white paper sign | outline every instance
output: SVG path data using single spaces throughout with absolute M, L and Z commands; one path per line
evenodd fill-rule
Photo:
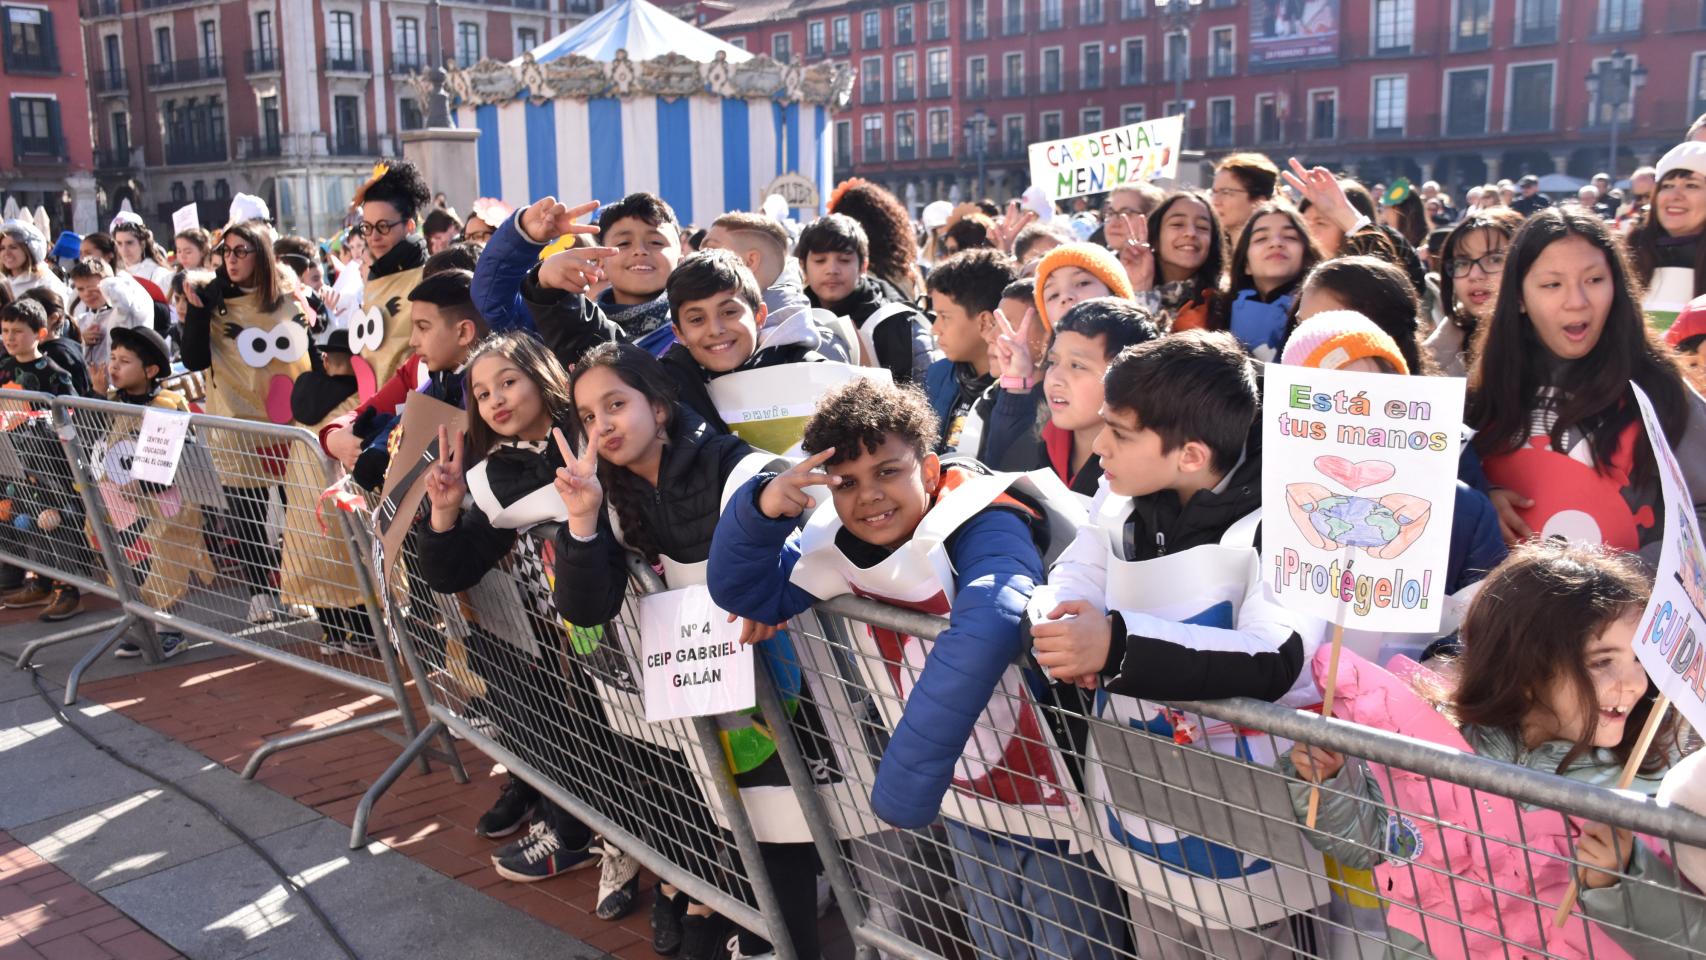
M 1631 382 L 1658 464 L 1664 500 L 1663 540 L 1652 593 L 1635 636 L 1635 652 L 1655 684 L 1697 729 L 1706 729 L 1706 637 L 1699 628 L 1706 620 L 1706 558 L 1691 495 L 1647 396 Z
M 741 622 L 729 623 L 727 613 L 716 608 L 705 585 L 696 585 L 644 596 L 640 604 L 641 650 L 646 719 L 649 723 L 734 712 L 752 708 L 755 703 L 753 650 L 739 642 Z
M 1183 116 L 1171 116 L 1053 141 L 1033 143 L 1028 148 L 1032 187 L 1042 189 L 1048 200 L 1059 200 L 1132 186 L 1158 178 L 1176 178 L 1183 133 Z
M 131 472 L 133 479 L 170 486 L 174 482 L 190 421 L 190 413 L 151 407 L 145 409 L 137 440 Z
M 352 327 L 356 319 L 361 313 L 364 283 L 358 263 L 352 260 L 341 269 L 332 289 L 337 298 L 337 307 L 333 310 L 327 330 L 347 330 Z
M 190 203 L 174 211 L 172 218 L 174 236 L 187 230 L 198 229 L 200 225 L 197 204 Z
M 1267 364 L 1263 402 L 1263 571 L 1277 600 L 1292 610 L 1361 630 L 1423 632 L 1437 629 L 1448 586 L 1446 582 L 1464 400 L 1464 380 L 1353 372 Z

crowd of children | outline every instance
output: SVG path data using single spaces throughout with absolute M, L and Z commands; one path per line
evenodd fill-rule
M 555 522 L 549 604 L 562 623 L 590 629 L 620 617 L 636 556 L 674 591 L 704 590 L 780 675 L 799 672 L 788 622 L 829 598 L 852 593 L 947 618 L 935 639 L 854 637 L 876 689 L 884 751 L 867 799 L 874 816 L 900 830 L 941 830 L 968 938 L 978 955 L 1018 958 L 1281 956 L 1322 951 L 1319 918 L 1372 931 L 1401 953 L 1460 956 L 1489 942 L 1448 928 L 1480 926 L 1525 945 L 1547 940 L 1525 904 L 1581 883 L 1581 917 L 1552 947 L 1641 952 L 1645 937 L 1706 946 L 1706 907 L 1676 864 L 1604 825 L 1525 819 L 1562 857 L 1530 868 L 1532 890 L 1465 901 L 1449 871 L 1496 886 L 1522 849 L 1498 849 L 1449 864 L 1440 844 L 1400 849 L 1401 826 L 1443 810 L 1427 781 L 1393 783 L 1364 761 L 1222 725 L 1201 729 L 1165 703 L 1243 697 L 1314 709 L 1330 669 L 1326 625 L 1285 608 L 1255 571 L 1260 534 L 1264 363 L 1468 380 L 1446 589 L 1456 614 L 1431 636 L 1348 636 L 1336 677 L 1339 717 L 1585 782 L 1605 783 L 1621 768 L 1656 694 L 1631 649 L 1664 529 L 1661 483 L 1628 383 L 1646 391 L 1706 515 L 1706 403 L 1695 389 L 1706 337 L 1706 296 L 1658 331 L 1647 290 L 1663 281 L 1706 293 L 1706 145 L 1689 143 L 1664 155 L 1649 204 L 1631 213 L 1570 204 L 1476 205 L 1423 245 L 1449 201 L 1243 153 L 1224 161 L 1210 191 L 1115 190 L 1093 223 L 984 202 L 914 222 L 881 186 L 851 180 L 804 226 L 734 211 L 695 231 L 650 192 L 572 206 L 549 196 L 515 212 L 487 203 L 465 221 L 436 205 L 412 163 L 383 164 L 356 197 L 347 261 L 275 231 L 249 197 L 219 233 L 179 232 L 169 259 L 134 215 L 68 246 L 55 272 L 40 231 L 22 220 L 0 227 L 0 385 L 175 409 L 190 405 L 166 384 L 176 368 L 209 372 L 196 408 L 235 419 L 305 425 L 363 489 L 385 483 L 406 399 L 418 393 L 466 411 L 466 431 L 439 431 L 413 540 L 419 579 L 435 592 L 464 593 L 504 568 L 525 531 Z M 313 533 L 268 518 L 298 494 L 295 473 L 255 471 L 261 450 L 215 450 L 225 508 L 142 527 L 154 550 L 142 593 L 164 610 L 210 570 L 200 526 L 242 546 L 233 564 L 253 622 L 316 616 L 332 649 L 373 643 L 360 598 L 322 570 L 315 586 L 293 582 L 287 557 L 318 556 Z M 1133 728 L 1166 742 L 1282 770 L 1303 820 L 1312 786 L 1329 787 L 1309 839 L 1349 884 L 1379 891 L 1373 918 L 1348 916 L 1325 887 L 1321 857 L 1281 863 L 1193 835 L 1156 808 L 1128 762 Z M 639 738 L 583 730 L 597 697 L 563 635 L 514 639 L 475 629 L 465 655 L 506 747 L 548 769 L 582 768 L 619 791 L 626 769 L 682 767 L 669 749 Z M 795 955 L 817 957 L 816 856 L 769 730 L 720 716 L 732 781 L 748 807 Z M 502 876 L 523 883 L 598 864 L 598 916 L 616 920 L 639 904 L 637 861 L 514 775 L 476 830 L 494 839 L 529 829 L 492 856 Z M 650 913 L 655 951 L 695 960 L 768 949 L 669 883 L 659 883 Z M 45 533 L 80 538 L 85 524 L 67 476 L 18 493 Z M 721 832 L 708 808 L 623 826 L 665 855 Z M 46 620 L 76 613 L 76 589 L 8 566 L 6 606 L 47 605 Z M 1636 784 L 1651 794 L 1683 750 L 1668 724 Z M 330 281 L 359 270 L 360 303 Z

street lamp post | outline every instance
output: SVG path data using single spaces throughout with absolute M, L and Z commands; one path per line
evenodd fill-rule
M 964 122 L 963 131 L 972 155 L 977 165 L 977 187 L 976 198 L 980 199 L 986 195 L 986 162 L 988 131 L 988 116 L 984 108 L 980 107 Z
M 1175 84 L 1175 103 L 1178 111 L 1188 125 L 1189 108 L 1184 99 L 1184 82 L 1188 65 L 1188 57 L 1184 55 L 1189 44 L 1179 44 L 1180 56 L 1170 56 L 1172 49 L 1172 35 L 1176 33 L 1187 38 L 1196 12 L 1205 0 L 1155 0 L 1156 7 L 1163 17 L 1167 30 L 1164 42 L 1168 44 L 1166 54 L 1169 58 Z
M 428 62 L 427 80 L 430 85 L 426 126 L 435 129 L 449 128 L 448 96 L 444 84 L 446 74 L 444 69 L 441 36 L 439 0 L 429 0 L 427 10 L 428 28 L 427 32 Z
M 1595 96 L 1599 110 L 1610 109 L 1610 161 L 1607 168 L 1615 177 L 1617 170 L 1619 127 L 1623 108 L 1632 104 L 1636 86 L 1643 82 L 1647 75 L 1647 68 L 1635 66 L 1635 59 L 1618 48 L 1588 73 L 1586 80 L 1590 94 Z

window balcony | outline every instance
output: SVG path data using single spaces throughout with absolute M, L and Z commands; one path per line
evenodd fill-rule
M 281 69 L 281 62 L 278 48 L 259 48 L 245 50 L 245 72 L 249 75 L 277 72 Z
M 371 51 L 365 49 L 345 46 L 324 48 L 322 64 L 327 73 L 371 74 Z
M 210 163 L 222 163 L 228 160 L 226 141 L 222 137 L 216 140 L 204 142 L 176 143 L 168 142 L 165 147 L 165 162 L 169 165 L 180 165 Z
M 148 68 L 148 81 L 152 86 L 223 81 L 224 77 L 224 63 L 218 55 L 150 64 Z
M 123 68 L 115 70 L 99 70 L 91 72 L 91 85 L 97 94 L 123 94 L 128 92 L 128 73 Z

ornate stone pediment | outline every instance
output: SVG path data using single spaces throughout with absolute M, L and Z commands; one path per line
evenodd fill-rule
M 639 64 L 639 76 L 636 86 L 637 92 L 673 99 L 700 93 L 705 89 L 702 64 L 673 51 Z

